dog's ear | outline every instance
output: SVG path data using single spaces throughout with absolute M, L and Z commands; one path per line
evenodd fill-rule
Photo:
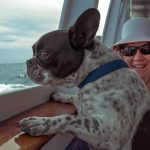
M 69 39 L 72 46 L 73 47 L 77 49 L 81 48 L 85 48 L 88 49 L 92 47 L 94 43 L 94 38 L 99 26 L 100 16 L 100 14 L 98 10 L 94 8 L 89 8 L 91 9 L 88 9 L 79 16 L 75 23 L 69 30 Z

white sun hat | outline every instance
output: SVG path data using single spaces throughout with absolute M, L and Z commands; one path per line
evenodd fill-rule
M 139 17 L 135 17 L 135 18 L 128 20 L 124 25 L 122 31 L 122 36 L 121 40 L 115 43 L 112 47 L 114 49 L 119 49 L 117 50 L 121 49 L 119 47 L 124 44 L 132 43 L 137 42 L 150 42 L 150 19 L 148 18 Z

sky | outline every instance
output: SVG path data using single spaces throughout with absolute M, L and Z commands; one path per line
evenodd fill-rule
M 39 37 L 47 32 L 58 29 L 59 21 L 63 4 L 63 0 L 8 0 L 0 0 L 0 64 L 3 63 L 13 63 L 24 62 L 32 56 L 32 50 L 31 48 L 34 43 Z M 106 11 L 108 6 L 107 6 L 110 0 L 100 0 L 100 3 L 99 8 L 101 12 L 101 24 L 99 29 L 99 33 L 101 34 L 106 16 Z

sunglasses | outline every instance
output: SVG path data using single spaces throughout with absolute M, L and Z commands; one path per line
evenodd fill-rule
M 137 46 L 131 46 L 125 47 L 121 49 L 121 55 L 124 56 L 134 56 L 137 52 L 138 49 L 141 53 L 141 54 L 145 55 L 149 55 L 150 53 L 150 44 L 145 44 L 147 45 Z

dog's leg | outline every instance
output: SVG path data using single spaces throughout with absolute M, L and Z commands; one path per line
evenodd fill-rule
M 75 94 L 70 94 L 58 92 L 54 92 L 56 93 L 52 93 L 50 96 L 50 100 L 51 98 L 52 100 L 64 103 L 69 103 L 74 104 L 75 102 L 75 101 L 79 100 L 78 96 Z
M 44 135 L 59 133 L 72 133 L 78 137 L 85 141 L 91 145 L 95 145 L 98 147 L 97 148 L 102 146 L 102 144 L 105 147 L 105 143 L 104 145 L 103 144 L 103 142 L 108 144 L 108 146 L 109 147 L 113 143 L 110 143 L 110 145 L 106 142 L 109 141 L 113 141 L 112 139 L 110 140 L 114 134 L 107 126 L 103 124 L 104 122 L 100 119 L 99 119 L 92 117 L 88 117 L 65 115 L 60 115 L 62 116 L 50 117 L 32 117 L 26 118 L 20 121 L 17 126 L 21 128 L 21 130 L 33 136 L 37 136 Z M 115 136 L 114 139 L 116 138 Z

